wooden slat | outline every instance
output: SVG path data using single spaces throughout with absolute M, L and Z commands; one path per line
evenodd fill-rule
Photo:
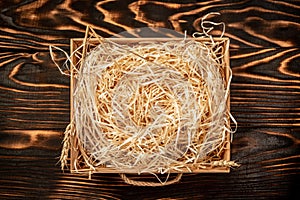
M 235 50 L 231 51 L 231 65 L 233 72 L 233 79 L 231 89 L 231 111 L 236 118 L 240 127 L 248 126 L 267 127 L 278 126 L 276 127 L 300 126 L 299 113 L 300 101 L 299 97 L 300 89 L 299 72 L 297 68 L 297 64 L 300 60 L 300 51 L 297 47 L 288 49 L 255 49 Z M 0 97 L 1 101 L 0 108 L 1 113 L 5 113 L 5 116 L 1 115 L 0 125 L 6 129 L 40 129 L 49 128 L 60 129 L 64 127 L 69 117 L 69 77 L 62 75 L 56 67 L 51 61 L 49 54 L 41 52 L 32 54 L 15 54 L 11 53 L 12 56 L 6 56 L 10 53 L 1 54 L 0 81 Z
M 66 101 L 69 97 L 69 79 L 62 76 L 50 58 L 49 53 L 38 52 L 33 54 L 23 53 L 5 52 L 7 53 L 0 53 L 0 108 L 0 126 L 0 130 L 7 129 L 31 129 L 35 130 L 44 129 L 54 129 L 63 128 L 66 124 L 64 120 L 68 120 L 69 103 Z
M 261 129 L 257 128 L 242 128 L 237 132 L 233 145 L 233 158 L 243 165 L 239 168 L 235 169 L 229 174 L 190 174 L 185 175 L 180 183 L 165 187 L 162 193 L 162 188 L 155 188 L 133 187 L 124 184 L 120 179 L 117 174 L 98 174 L 92 176 L 92 180 L 88 180 L 87 176 L 82 176 L 66 173 L 61 173 L 54 157 L 58 156 L 58 149 L 54 150 L 44 149 L 40 147 L 30 147 L 23 149 L 1 149 L 1 166 L 0 170 L 1 176 L 1 184 L 0 189 L 2 197 L 25 196 L 29 198 L 54 198 L 58 199 L 65 198 L 112 198 L 131 199 L 135 197 L 155 199 L 164 197 L 183 198 L 222 198 L 226 194 L 230 194 L 227 199 L 251 199 L 255 198 L 268 199 L 272 198 L 281 199 L 291 194 L 293 184 L 298 180 L 294 177 L 299 173 L 299 157 L 294 147 L 296 144 L 297 140 L 293 139 L 288 129 L 280 128 Z M 59 147 L 56 143 L 55 148 Z
M 193 1 L 168 1 L 164 2 L 158 1 L 138 1 L 134 2 L 127 0 L 110 1 L 108 0 L 91 3 L 87 3 L 83 1 L 56 1 L 45 0 L 41 1 L 18 1 L 12 4 L 11 1 L 2 1 L 0 18 L 1 22 L 0 39 L 0 49 L 9 51 L 11 49 L 23 51 L 38 50 L 43 50 L 47 51 L 49 44 L 63 47 L 68 50 L 70 38 L 83 37 L 86 25 L 92 25 L 97 31 L 100 36 L 107 37 L 137 28 L 146 27 L 162 27 L 175 30 L 181 33 L 187 32 L 191 36 L 194 32 L 201 31 L 201 20 L 207 13 L 216 12 L 222 13 L 219 15 L 212 15 L 208 19 L 215 22 L 224 22 L 226 25 L 226 36 L 231 39 L 231 48 L 250 47 L 286 47 L 299 46 L 300 42 L 299 33 L 300 27 L 299 20 L 300 6 L 298 1 L 274 1 L 270 0 L 260 1 L 203 1 L 199 2 Z M 217 26 L 215 30 L 212 34 L 217 35 L 221 34 L 221 27 Z M 140 35 L 136 32 L 128 35 L 135 36 Z
M 236 117 L 240 127 L 275 127 L 281 127 L 300 126 L 300 72 L 298 68 L 300 60 L 300 52 L 298 48 L 275 49 L 255 49 L 241 49 L 231 51 L 231 64 L 233 72 L 233 80 L 231 90 L 232 113 Z

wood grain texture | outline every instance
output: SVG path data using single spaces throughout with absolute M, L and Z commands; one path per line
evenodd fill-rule
M 189 0 L 182 2 L 178 0 L 150 1 L 117 0 L 91 1 L 67 0 L 63 1 L 49 0 L 5 0 L 0 2 L 0 199 L 250 199 L 299 199 L 300 150 L 300 52 L 299 41 L 300 1 L 274 1 L 270 0 L 258 1 L 199 1 Z M 51 60 L 48 49 L 49 44 L 59 46 L 68 51 L 70 37 L 83 37 L 86 24 L 93 25 L 101 36 L 108 37 L 128 30 L 132 36 L 140 36 L 132 29 L 144 27 L 165 27 L 182 33 L 185 29 L 189 35 L 196 31 L 200 31 L 200 19 L 209 12 L 221 12 L 209 19 L 215 21 L 222 21 L 226 23 L 226 36 L 231 39 L 231 66 L 234 73 L 231 88 L 231 111 L 239 125 L 232 144 L 232 159 L 240 163 L 241 167 L 232 170 L 230 174 L 185 174 L 180 183 L 160 188 L 135 187 L 127 185 L 115 174 L 95 174 L 90 181 L 88 177 L 61 172 L 58 163 L 64 129 L 69 121 L 69 77 L 62 75 Z M 55 52 L 57 61 L 62 64 L 65 56 L 60 52 Z M 220 27 L 216 27 L 214 34 L 220 34 Z
M 261 0 L 255 1 L 203 1 L 199 2 L 193 1 L 184 1 L 184 3 L 180 3 L 181 1 L 137 1 L 130 0 L 106 1 L 90 1 L 88 2 L 76 0 L 61 1 L 45 0 L 27 0 L 23 1 L 2 1 L 0 4 L 1 11 L 0 16 L 1 22 L 0 39 L 0 49 L 41 50 L 47 50 L 49 43 L 67 48 L 69 44 L 69 38 L 79 37 L 83 37 L 86 25 L 91 25 L 97 30 L 98 34 L 104 37 L 108 37 L 126 31 L 147 26 L 150 27 L 162 27 L 176 30 L 181 33 L 185 31 L 190 35 L 197 31 L 201 31 L 201 18 L 211 12 L 218 12 L 222 15 L 213 15 L 207 19 L 216 22 L 224 21 L 226 24 L 226 36 L 231 38 L 231 48 L 248 47 L 288 47 L 299 46 L 300 42 L 300 35 L 299 37 L 300 26 L 299 22 L 300 4 L 298 0 L 286 1 Z M 218 35 L 221 33 L 221 27 L 215 27 L 217 29 L 211 34 Z

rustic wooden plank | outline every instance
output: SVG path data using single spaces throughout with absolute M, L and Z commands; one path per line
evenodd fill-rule
M 17 50 L 22 51 L 39 51 L 43 50 L 47 51 L 49 44 L 63 47 L 68 50 L 69 38 L 79 37 L 83 38 L 86 25 L 92 25 L 100 36 L 107 37 L 137 28 L 146 27 L 162 27 L 175 30 L 181 33 L 187 32 L 191 36 L 194 32 L 201 31 L 201 18 L 207 14 L 213 12 L 220 12 L 221 16 L 215 15 L 211 16 L 207 19 L 217 22 L 224 22 L 226 25 L 226 31 L 225 35 L 231 39 L 231 48 L 250 47 L 286 47 L 299 46 L 300 42 L 299 34 L 300 28 L 299 20 L 300 6 L 298 1 L 274 1 L 270 0 L 260 1 L 210 1 L 208 0 L 199 2 L 195 1 L 140 1 L 122 0 L 112 1 L 108 0 L 102 1 L 94 1 L 87 3 L 84 1 L 62 1 L 37 0 L 33 1 L 1 1 L 0 8 L 0 47 L 1 51 Z M 221 27 L 217 26 L 212 35 L 221 35 Z M 140 35 L 137 32 L 129 35 L 134 36 Z
M 48 52 L 46 53 L 41 52 L 32 54 L 22 53 L 7 52 L 5 53 L 0 53 L 0 113 L 1 111 L 0 120 L 0 130 L 7 129 L 31 129 L 35 130 L 46 129 L 54 129 L 63 128 L 66 124 L 64 120 L 68 121 L 69 115 L 69 103 L 66 101 L 69 97 L 69 79 L 62 76 L 52 61 Z
M 94 174 L 91 181 L 87 177 L 62 172 L 57 164 L 61 146 L 63 130 L 69 121 L 69 77 L 60 74 L 56 66 L 52 63 L 48 52 L 23 53 L 7 52 L 0 54 L 0 156 L 0 197 L 5 198 L 46 198 L 63 199 L 78 198 L 131 199 L 137 196 L 143 199 L 174 198 L 257 199 L 282 199 L 296 194 L 295 186 L 300 172 L 299 139 L 300 126 L 299 121 L 300 94 L 299 72 L 299 48 L 251 48 L 231 50 L 231 65 L 233 72 L 233 81 L 231 89 L 231 109 L 239 127 L 232 144 L 232 159 L 240 163 L 241 167 L 232 170 L 230 174 L 191 174 L 185 175 L 180 183 L 162 188 L 149 188 L 128 186 L 121 180 L 117 174 Z M 64 54 L 56 52 L 58 60 L 62 60 Z
M 299 48 L 285 48 L 281 49 L 271 48 L 266 49 L 247 49 L 231 50 L 231 64 L 233 72 L 233 79 L 231 89 L 231 105 L 233 115 L 237 118 L 240 126 L 276 127 L 283 126 L 287 127 L 300 125 L 299 117 L 300 99 L 300 72 L 298 67 L 300 60 Z
M 231 90 L 231 110 L 234 116 L 236 117 L 240 127 L 248 126 L 267 127 L 279 126 L 283 127 L 300 126 L 299 113 L 300 102 L 299 95 L 300 91 L 299 70 L 297 67 L 300 61 L 300 52 L 299 48 L 275 49 L 253 49 L 231 50 L 231 64 L 233 72 L 233 80 Z M 0 98 L 1 102 L 0 106 L 1 116 L 0 126 L 6 129 L 32 129 L 36 130 L 45 129 L 63 129 L 69 117 L 69 77 L 62 75 L 52 62 L 48 52 L 33 53 L 35 54 L 23 53 L 18 54 L 12 53 L 6 53 L 0 54 L 1 65 L 0 66 Z
M 5 197 L 13 197 L 15 196 L 33 198 L 39 197 L 44 198 L 66 199 L 71 198 L 110 198 L 131 199 L 137 197 L 143 199 L 172 198 L 182 198 L 186 199 L 195 198 L 240 199 L 281 199 L 293 195 L 293 184 L 296 184 L 295 175 L 299 174 L 299 156 L 296 151 L 295 147 L 297 141 L 289 138 L 288 129 L 280 128 L 276 129 L 242 128 L 237 132 L 235 141 L 233 144 L 233 158 L 243 165 L 239 168 L 235 169 L 229 174 L 190 174 L 185 175 L 180 183 L 173 185 L 164 187 L 163 192 L 161 188 L 150 188 L 129 186 L 123 183 L 117 174 L 101 174 L 93 175 L 91 180 L 84 176 L 66 173 L 61 173 L 54 157 L 58 156 L 58 151 L 32 147 L 24 149 L 12 149 L 0 150 L 1 154 L 0 169 L 1 177 L 0 196 Z M 277 142 L 266 143 L 271 140 L 276 140 Z M 4 157 L 3 152 L 7 153 Z

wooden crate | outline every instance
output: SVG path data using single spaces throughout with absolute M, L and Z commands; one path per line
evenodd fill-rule
M 71 54 L 71 60 L 74 65 L 71 69 L 71 82 L 70 89 L 71 119 L 73 119 L 74 111 L 73 97 L 74 89 L 76 84 L 76 80 L 74 77 L 75 72 L 74 67 L 80 67 L 79 62 L 79 58 L 82 54 L 76 54 L 76 51 L 81 48 L 84 41 L 84 38 L 74 38 L 70 40 Z M 86 166 L 75 166 L 74 162 L 80 153 L 78 148 L 73 148 L 78 145 L 78 140 L 75 136 L 71 136 L 70 165 L 70 169 L 71 173 L 91 173 L 91 168 Z M 223 53 L 224 55 L 222 59 L 223 67 L 223 74 L 222 75 L 228 85 L 230 73 L 229 56 L 229 38 L 215 38 L 212 40 L 219 42 L 223 45 Z M 164 42 L 177 40 L 181 42 L 182 38 L 108 38 L 112 41 L 119 44 L 124 44 L 128 45 L 137 43 L 145 41 L 157 41 Z M 227 173 L 231 170 L 229 166 L 223 166 L 222 163 L 217 166 L 205 168 L 199 168 L 191 171 L 193 173 Z M 121 171 L 113 168 L 109 168 L 104 166 L 99 166 L 94 168 L 92 173 L 137 173 L 136 171 L 132 170 Z M 226 143 L 221 161 L 226 162 L 230 162 L 230 132 L 226 132 Z M 95 38 L 89 40 L 89 46 L 87 50 L 88 52 L 99 44 L 99 40 Z M 190 40 L 194 40 L 205 43 L 209 43 L 212 41 L 208 38 L 189 38 Z M 228 113 L 230 109 L 230 99 L 228 95 L 227 104 Z M 191 172 L 185 169 L 184 173 L 189 173 Z M 171 171 L 175 173 L 180 173 L 177 171 Z M 228 116 L 228 123 L 230 120 Z

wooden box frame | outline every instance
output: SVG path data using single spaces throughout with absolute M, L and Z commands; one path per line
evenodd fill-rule
M 83 45 L 84 39 L 82 38 L 74 38 L 70 40 L 70 52 L 71 62 L 76 65 L 72 65 L 71 70 L 70 93 L 70 116 L 72 121 L 74 109 L 73 105 L 73 97 L 74 89 L 76 82 L 74 78 L 74 67 L 76 67 L 79 60 L 78 56 L 75 56 L 75 51 Z M 224 64 L 223 69 L 224 74 L 222 74 L 226 82 L 226 87 L 229 81 L 230 73 L 229 50 L 229 38 L 212 38 L 216 42 L 220 42 L 223 47 L 223 53 L 224 55 L 222 59 Z M 80 153 L 78 148 L 73 148 L 78 145 L 77 138 L 71 135 L 70 165 L 70 169 L 71 173 L 91 173 L 91 169 L 86 167 L 84 168 L 79 168 L 74 165 L 74 161 Z M 129 45 L 133 43 L 136 43 L 144 41 L 157 41 L 164 42 L 177 40 L 182 42 L 182 38 L 110 38 L 108 39 L 116 43 Z M 230 173 L 230 166 L 224 166 L 220 165 L 212 167 L 204 168 L 198 168 L 192 171 L 192 173 Z M 104 166 L 99 167 L 95 167 L 92 173 L 138 173 L 132 170 L 122 171 L 112 168 L 108 168 Z M 228 130 L 226 133 L 226 142 L 223 155 L 222 161 L 226 162 L 230 162 L 230 133 Z M 212 42 L 210 38 L 188 38 L 199 42 L 208 43 Z M 99 39 L 93 38 L 88 40 L 89 44 L 93 46 L 99 45 Z M 228 96 L 227 103 L 227 107 L 229 113 L 230 110 L 230 96 Z M 173 171 L 171 172 L 177 173 L 181 173 L 183 172 Z M 182 173 L 191 173 L 187 170 Z M 230 120 L 227 121 L 230 123 Z

